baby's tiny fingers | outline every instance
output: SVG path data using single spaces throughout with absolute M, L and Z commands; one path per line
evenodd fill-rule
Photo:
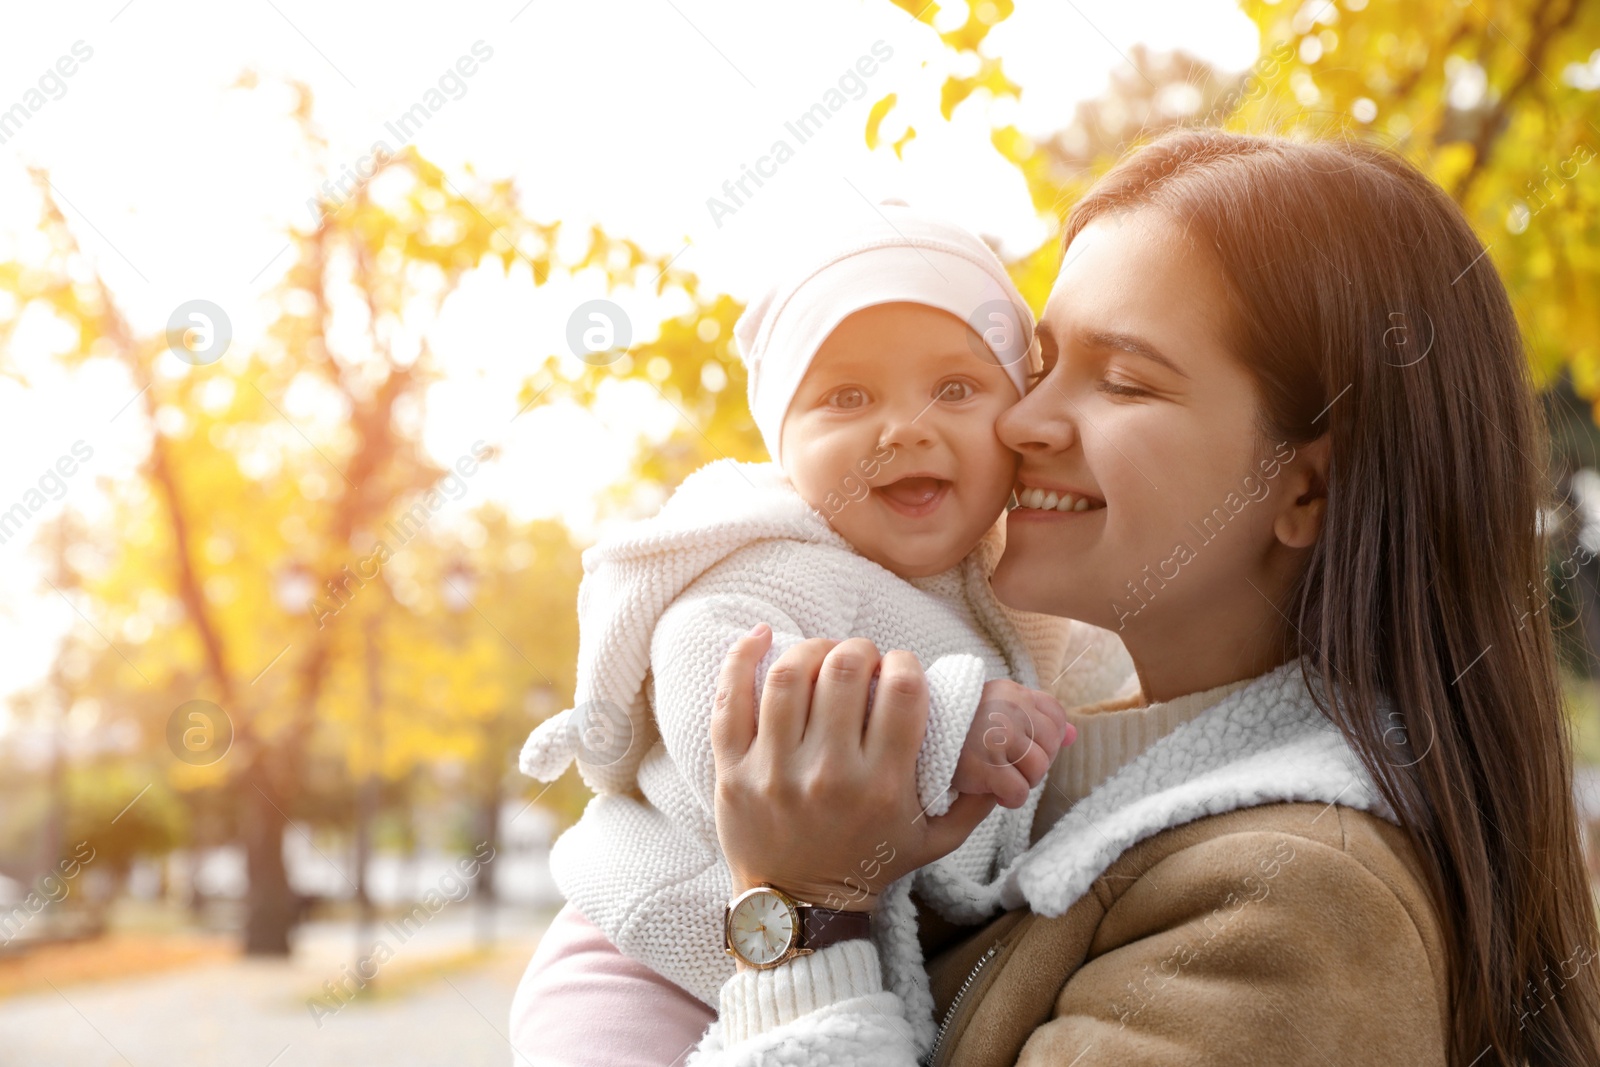
M 1036 746 L 1014 764 L 1014 768 L 1027 783 L 1030 789 L 1044 779 L 1053 760 L 1044 750 Z
M 1032 699 L 1032 704 L 1038 713 L 1055 725 L 1057 737 L 1062 735 L 1067 725 L 1066 713 L 1062 704 L 1051 695 L 1045 692 L 1037 690 L 1033 690 L 1028 692 Z
M 981 760 L 971 760 L 964 755 L 958 763 L 952 778 L 951 787 L 962 793 L 981 793 L 986 791 L 988 764 Z
M 991 790 L 1001 806 L 1011 809 L 1019 808 L 1025 804 L 1032 786 L 1014 765 L 1001 768 L 997 768 L 991 780 Z

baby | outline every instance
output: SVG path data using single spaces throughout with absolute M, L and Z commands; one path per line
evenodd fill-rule
M 886 204 L 872 221 L 836 236 L 819 255 L 748 307 L 735 332 L 749 375 L 749 407 L 775 463 L 713 462 L 686 479 L 656 517 L 633 525 L 584 553 L 576 707 L 539 726 L 522 749 L 521 767 L 536 779 L 554 780 L 574 758 L 597 796 L 552 851 L 551 872 L 569 904 L 545 939 L 565 937 L 561 924 L 592 922 L 610 946 L 672 982 L 673 993 L 712 1007 L 736 964 L 724 951 L 722 923 L 733 889 L 716 837 L 710 719 L 721 660 L 735 640 L 761 621 L 775 634 L 759 678 L 783 650 L 806 638 L 866 637 L 881 650 L 909 649 L 926 668 L 931 707 L 915 781 L 927 815 L 943 814 L 957 792 L 995 794 L 999 806 L 958 850 L 914 875 L 919 896 L 952 922 L 985 918 L 962 905 L 1024 849 L 1046 769 L 1062 740 L 1058 703 L 1038 689 L 1066 665 L 1079 631 L 1063 620 L 1010 610 L 995 599 L 988 580 L 1003 545 L 1002 513 L 1013 490 L 1016 459 L 995 434 L 995 420 L 1023 394 L 1040 365 L 1031 316 L 1000 262 L 980 238 L 902 205 Z M 888 984 L 911 1007 L 924 1050 L 933 1035 L 932 1012 L 907 877 L 883 893 L 874 927 Z M 612 1004 L 593 1026 L 627 1025 L 660 1006 Z M 669 1064 L 682 1048 L 667 1047 L 659 1062 Z M 537 956 L 523 987 L 536 987 Z

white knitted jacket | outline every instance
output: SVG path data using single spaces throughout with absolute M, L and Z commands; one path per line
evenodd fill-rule
M 1046 918 L 1064 914 L 1129 847 L 1164 830 L 1209 815 L 1273 802 L 1316 801 L 1359 809 L 1398 822 L 1352 747 L 1314 704 L 1295 660 L 1263 675 L 1161 738 L 1088 795 L 997 877 L 982 905 L 989 914 L 1024 906 Z M 719 1015 L 688 1062 L 688 1067 L 815 1067 L 914 1067 L 929 1051 L 905 1022 L 913 1017 L 895 989 L 904 983 L 885 980 L 880 948 L 871 941 L 842 942 L 770 970 L 738 972 L 722 989 Z M 879 912 L 873 925 L 891 920 Z
M 1120 644 L 1108 634 L 1047 616 L 1014 611 L 996 600 L 987 581 L 1004 543 L 999 522 L 954 570 L 932 578 L 906 581 L 857 553 L 794 489 L 778 466 L 717 461 L 688 477 L 656 517 L 636 523 L 586 551 L 579 595 L 580 645 L 574 708 L 539 726 L 522 749 L 521 767 L 533 777 L 552 781 L 576 758 L 584 780 L 599 794 L 552 849 L 551 872 L 564 896 L 622 950 L 712 1005 L 735 966 L 722 950 L 721 922 L 732 881 L 715 836 L 711 709 L 722 658 L 735 640 L 760 621 L 773 627 L 773 647 L 759 668 L 758 687 L 778 654 L 804 638 L 866 637 L 882 649 L 907 649 L 918 655 L 928 675 L 931 716 L 917 764 L 918 796 L 931 815 L 947 811 L 954 769 L 986 681 L 1008 677 L 1033 688 L 1069 667 L 1064 703 L 1099 699 L 1114 690 L 1131 667 Z M 991 890 L 994 872 L 1025 849 L 1042 782 L 1022 809 L 994 811 L 960 849 L 918 875 L 931 899 L 961 903 Z M 932 1041 L 932 1006 L 913 925 L 884 924 L 885 977 L 910 1006 L 920 1038 Z M 914 917 L 907 877 L 885 892 L 885 909 Z M 963 922 L 965 908 L 952 906 L 950 918 Z

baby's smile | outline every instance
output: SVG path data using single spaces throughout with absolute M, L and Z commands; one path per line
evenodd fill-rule
M 873 494 L 893 511 L 910 518 L 923 518 L 936 512 L 954 484 L 951 480 L 924 473 L 913 473 L 872 489 Z

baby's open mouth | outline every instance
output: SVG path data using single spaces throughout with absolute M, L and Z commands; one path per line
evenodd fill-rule
M 872 490 L 893 509 L 907 516 L 920 517 L 936 510 L 952 483 L 948 480 L 921 475 L 905 477 Z

